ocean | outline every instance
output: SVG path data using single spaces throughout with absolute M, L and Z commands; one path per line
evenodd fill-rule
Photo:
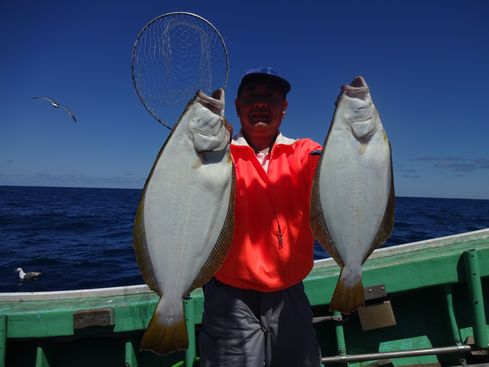
M 0 292 L 21 292 L 67 290 L 143 284 L 132 247 L 132 226 L 141 191 L 136 189 L 67 188 L 48 187 L 0 186 Z M 489 200 L 450 199 L 398 197 L 396 201 L 395 224 L 393 234 L 384 246 L 391 246 L 443 236 L 461 233 L 489 227 Z M 43 273 L 39 278 L 28 281 L 20 281 L 15 269 L 21 267 L 26 271 L 38 271 Z M 314 258 L 324 258 L 328 254 L 317 244 Z

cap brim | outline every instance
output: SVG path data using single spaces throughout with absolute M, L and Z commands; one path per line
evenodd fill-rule
M 272 74 L 264 73 L 251 73 L 253 74 L 248 74 L 243 77 L 241 81 L 241 86 L 250 81 L 256 79 L 267 79 L 272 80 L 277 83 L 286 95 L 291 89 L 291 84 L 286 80 L 278 76 Z

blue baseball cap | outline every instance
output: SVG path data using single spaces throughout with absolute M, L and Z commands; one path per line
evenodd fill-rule
M 268 78 L 275 81 L 281 88 L 286 95 L 290 91 L 291 87 L 290 83 L 286 79 L 281 76 L 274 70 L 268 66 L 266 67 L 259 67 L 248 70 L 243 76 L 240 84 L 238 88 L 238 96 L 242 88 L 247 81 L 254 79 L 260 79 L 264 78 L 264 79 Z

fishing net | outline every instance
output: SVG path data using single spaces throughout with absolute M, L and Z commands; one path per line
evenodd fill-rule
M 165 120 L 166 112 L 169 106 L 176 106 L 181 107 L 189 101 L 199 89 L 209 95 L 217 88 L 225 88 L 228 79 L 229 65 L 227 51 L 223 38 L 215 27 L 205 19 L 195 14 L 182 12 L 174 12 L 161 15 L 148 23 L 139 34 L 133 47 L 131 68 L 134 87 L 138 96 L 145 107 L 155 119 L 166 127 L 171 128 Z

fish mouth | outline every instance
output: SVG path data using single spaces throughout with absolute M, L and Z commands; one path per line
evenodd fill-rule
M 199 90 L 197 94 L 197 98 L 198 102 L 202 104 L 202 105 L 210 110 L 214 113 L 218 115 L 224 116 L 224 106 L 225 102 L 224 97 L 224 89 L 220 88 L 214 91 L 211 96 L 206 95 L 205 93 Z
M 367 85 L 365 80 L 362 76 L 358 76 L 354 78 L 350 84 L 351 87 L 357 88 L 366 87 Z
M 222 88 L 218 88 L 220 89 L 216 89 L 212 94 L 211 97 L 215 99 L 222 100 L 224 96 L 224 90 Z
M 350 96 L 367 95 L 369 92 L 369 88 L 365 80 L 362 76 L 356 76 L 349 85 L 343 85 L 342 87 L 342 91 L 346 93 L 346 94 Z

